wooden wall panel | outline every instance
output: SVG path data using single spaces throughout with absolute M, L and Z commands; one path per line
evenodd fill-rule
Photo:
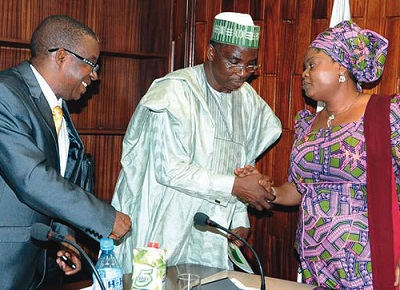
M 279 69 L 277 73 L 278 75 L 278 90 L 279 98 L 280 102 L 277 102 L 276 113 L 280 119 L 282 123 L 282 128 L 291 128 L 292 126 L 291 120 L 289 112 L 290 87 L 291 81 L 291 73 L 288 73 L 293 71 L 294 58 L 295 54 L 293 53 L 281 53 L 278 58 L 278 65 Z M 285 21 L 281 23 L 281 28 L 279 40 L 280 45 L 279 50 L 282 51 L 292 52 L 296 51 L 296 42 L 294 41 L 296 38 L 296 27 L 294 21 Z
M 163 76 L 163 71 L 167 71 L 168 67 L 166 59 L 157 59 L 149 60 L 115 57 L 102 57 L 102 68 L 100 72 L 100 80 L 95 89 L 94 94 L 88 96 L 84 96 L 79 102 L 70 102 L 69 106 L 73 112 L 80 112 L 76 115 L 73 115 L 75 123 L 79 130 L 87 132 L 88 129 L 99 130 L 104 130 L 106 135 L 108 131 L 115 131 L 124 132 L 136 106 L 154 79 Z M 85 107 L 83 103 L 88 102 Z
M 90 0 L 91 6 L 92 26 L 98 35 L 101 42 L 102 50 L 121 51 L 140 51 L 141 24 L 142 20 L 138 1 L 118 0 L 117 6 L 115 2 L 106 0 Z M 125 26 L 120 24 L 125 23 Z
M 373 3 L 373 1 L 369 1 L 367 2 L 364 0 L 350 0 L 350 7 L 352 19 L 357 20 L 358 18 L 362 18 L 365 16 L 367 5 L 369 5 Z M 382 1 L 378 1 L 379 5 L 382 5 Z
M 232 9 L 229 10 L 234 11 L 236 11 L 240 13 L 249 13 L 250 11 L 251 2 L 261 2 L 258 0 L 237 0 L 231 1 L 233 0 L 229 1 L 235 4 L 234 5 Z M 253 19 L 257 19 L 256 17 Z
M 168 52 L 170 43 L 169 42 L 170 35 L 169 31 L 170 23 L 170 1 L 166 0 L 153 0 L 143 1 L 119 0 L 115 2 L 107 0 L 91 0 L 91 9 L 93 22 L 92 27 L 97 32 L 102 43 L 102 50 L 154 53 L 164 53 Z M 96 16 L 101 15 L 101 17 Z
M 330 12 L 331 6 L 331 2 L 328 0 L 313 0 L 312 8 L 311 10 L 313 13 L 312 17 L 318 19 L 325 18 L 325 20 L 328 16 L 328 9 Z
M 202 21 L 206 22 L 209 20 L 208 17 L 208 12 L 210 9 L 208 6 L 209 0 L 196 0 L 195 14 L 195 18 L 196 22 L 202 22 Z M 214 1 L 217 2 L 219 1 Z
M 0 8 L 2 19 L 0 20 L 2 24 L 0 28 L 0 38 L 6 38 L 17 39 L 22 41 L 29 42 L 32 32 L 42 19 L 51 14 L 66 14 L 83 22 L 87 19 L 87 8 L 86 1 L 74 0 L 14 0 L 12 1 L 1 1 Z
M 398 86 L 399 77 L 400 61 L 400 41 L 399 37 L 400 25 L 400 19 L 391 17 L 387 19 L 384 30 L 384 34 L 389 41 L 388 56 L 383 75 L 380 82 L 381 86 L 381 91 L 384 93 L 390 94 L 395 92 L 399 93 L 400 89 Z
M 270 174 L 273 177 L 274 183 L 278 185 L 287 181 L 288 171 L 289 166 L 290 152 L 292 147 L 293 139 L 293 130 L 283 130 L 280 139 L 277 143 L 274 148 L 275 149 L 275 153 L 273 161 L 273 170 L 271 173 L 267 172 L 263 172 L 266 174 Z M 269 158 L 268 154 L 265 158 Z
M 195 21 L 193 16 L 195 13 L 195 7 L 190 6 L 186 8 L 186 0 L 176 0 L 173 6 L 175 9 L 171 9 L 171 19 L 173 20 L 172 27 L 170 27 L 171 38 L 172 42 L 170 52 L 170 62 L 173 63 L 170 69 L 171 71 L 177 68 L 181 68 L 192 64 L 195 53 L 194 52 L 194 44 L 191 38 L 187 37 L 190 35 L 192 37 L 194 36 L 193 29 L 195 29 Z M 189 11 L 187 16 L 186 11 Z
M 277 88 L 277 79 L 276 75 L 270 74 L 272 75 L 268 75 L 264 74 L 261 76 L 262 80 L 262 85 L 259 92 L 260 92 L 260 96 L 267 102 L 274 112 L 275 110 L 276 112 L 276 103 L 281 101 L 277 99 L 276 100 Z
M 224 11 L 235 11 L 234 6 L 235 8 L 235 1 L 229 0 L 222 0 L 221 7 L 221 12 Z
M 135 88 L 138 84 L 138 61 L 133 59 L 129 59 L 110 57 L 102 58 L 102 67 L 100 73 L 100 80 L 98 86 L 98 94 L 91 97 L 88 101 L 88 105 L 76 116 L 75 123 L 80 129 L 95 129 L 112 130 L 125 129 L 132 113 L 137 103 L 140 96 L 135 93 Z M 113 74 L 108 74 L 105 72 L 116 72 Z M 71 107 L 75 103 L 71 102 Z M 122 75 L 118 72 L 124 72 Z
M 265 10 L 264 5 L 265 7 L 265 1 L 259 0 L 255 1 L 251 1 L 250 4 L 250 11 L 247 12 L 251 15 L 252 15 L 253 19 L 258 20 L 265 20 L 265 16 L 264 12 Z
M 11 0 L 0 2 L 0 70 L 13 66 L 29 56 L 28 44 L 33 30 L 42 19 L 48 15 L 58 13 L 69 15 L 91 26 L 100 37 L 101 49 L 101 63 L 100 80 L 80 102 L 69 104 L 75 121 L 84 141 L 88 153 L 92 154 L 95 160 L 95 181 L 96 195 L 108 202 L 111 198 L 120 167 L 121 145 L 126 126 L 137 104 L 153 80 L 169 71 L 172 40 L 177 46 L 174 51 L 176 59 L 174 63 L 175 70 L 183 64 L 185 49 L 193 49 L 194 64 L 203 62 L 207 43 L 211 33 L 213 18 L 218 12 L 227 11 L 249 12 L 261 27 L 259 58 L 262 67 L 251 83 L 261 95 L 271 106 L 282 121 L 284 128 L 281 138 L 274 147 L 263 155 L 256 164 L 260 171 L 273 177 L 276 185 L 286 181 L 293 138 L 293 119 L 298 110 L 305 108 L 313 109 L 303 94 L 301 86 L 304 53 L 310 41 L 320 32 L 326 29 L 329 24 L 333 0 L 196 0 L 194 10 L 195 29 L 189 37 L 190 45 L 186 46 L 188 40 L 185 34 L 183 0 Z M 297 216 L 296 208 L 277 208 L 272 212 L 258 212 L 250 210 L 250 218 L 253 230 L 249 241 L 259 253 L 267 275 L 295 280 L 297 265 L 293 245 Z M 397 34 L 400 28 L 400 5 L 398 0 L 350 0 L 351 14 L 358 24 L 378 31 L 387 37 L 390 42 L 388 59 L 384 75 L 375 88 L 371 88 L 366 92 L 399 93 L 400 41 Z M 172 14 L 176 22 L 170 19 Z
M 95 188 L 96 196 L 98 197 L 106 202 L 110 202 L 113 194 L 117 178 L 121 167 L 120 163 L 120 159 L 122 152 L 122 147 L 123 135 L 90 135 L 82 134 L 81 136 L 87 152 L 93 152 L 92 158 L 93 157 L 95 164 Z
M 196 64 L 202 63 L 205 58 L 206 60 L 206 48 L 209 42 L 209 38 L 208 31 L 206 25 L 206 23 L 202 22 L 198 22 L 195 27 L 196 27 L 195 47 L 194 62 Z
M 171 35 L 170 30 L 170 24 L 173 21 L 170 18 L 171 5 L 170 0 L 149 0 L 145 1 L 137 1 L 140 5 L 137 12 L 138 17 L 140 14 L 140 25 L 141 29 L 139 33 L 140 37 L 140 47 L 139 51 L 150 53 L 164 54 L 164 53 L 169 51 L 170 39 Z M 181 13 L 185 13 L 185 7 L 180 6 Z M 182 18 L 175 15 L 178 20 Z M 133 0 L 127 0 L 131 2 Z
M 386 11 L 385 13 L 386 17 L 395 17 L 400 15 L 400 1 L 396 0 L 385 0 L 387 1 L 383 1 L 386 5 Z
M 304 56 L 307 49 L 312 39 L 312 32 L 310 28 L 312 25 L 312 18 L 313 10 L 309 8 L 312 7 L 313 0 L 303 0 L 301 5 L 299 5 L 298 14 L 296 21 L 296 28 L 297 32 L 296 37 L 296 46 L 295 61 L 293 69 L 296 74 L 300 75 L 303 71 L 304 65 L 303 66 L 304 60 Z M 293 92 L 297 92 L 294 89 Z
M 3 70 L 9 68 L 13 66 L 17 63 L 19 63 L 28 58 L 29 58 L 30 54 L 30 50 L 23 48 L 20 49 L 10 48 L 7 43 L 6 46 L 2 46 L 4 45 L 0 40 L 0 70 Z
M 264 52 L 265 57 L 261 58 L 259 61 L 262 65 L 262 72 L 265 74 L 275 74 L 277 70 L 277 66 L 279 50 L 279 31 L 281 23 L 279 20 L 281 17 L 281 9 L 280 1 L 266 1 L 265 6 L 264 19 L 265 17 L 264 26 L 264 33 L 260 37 L 260 43 L 263 48 L 258 50 Z
M 223 6 L 230 5 L 234 1 L 230 0 L 207 0 L 207 4 L 205 8 L 207 8 L 207 23 L 208 35 L 211 36 L 213 21 L 214 16 L 223 11 L 227 11 L 222 9 Z M 211 18 L 211 22 L 210 20 Z
M 359 26 L 364 28 L 367 29 L 371 29 L 375 31 L 382 31 L 384 20 L 381 16 L 385 10 L 385 6 L 380 3 L 372 1 L 368 3 L 368 4 L 364 6 L 365 13 L 359 17 L 355 19 L 355 21 Z
M 299 5 L 297 0 L 283 0 L 281 1 L 282 11 L 282 20 L 284 21 L 288 21 L 296 19 L 297 13 L 297 9 L 298 5 Z M 303 5 L 302 2 L 301 5 Z

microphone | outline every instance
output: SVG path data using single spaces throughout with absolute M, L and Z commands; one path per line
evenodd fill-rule
M 93 272 L 97 279 L 102 290 L 106 290 L 106 289 L 100 276 L 92 261 L 83 249 L 79 245 L 74 242 L 55 232 L 48 226 L 44 224 L 40 223 L 35 223 L 31 229 L 31 236 L 35 239 L 41 241 L 47 241 L 52 240 L 61 243 L 66 243 L 71 245 L 78 250 L 82 257 L 83 256 L 90 266 Z
M 201 212 L 197 212 L 194 217 L 194 224 L 196 225 L 205 226 L 209 226 L 217 228 L 222 230 L 227 233 L 232 235 L 246 245 L 251 251 L 255 257 L 257 261 L 260 270 L 261 278 L 261 285 L 260 290 L 265 290 L 265 278 L 261 263 L 257 254 L 255 251 L 246 240 L 241 237 L 233 232 L 222 226 L 210 219 L 209 216 Z

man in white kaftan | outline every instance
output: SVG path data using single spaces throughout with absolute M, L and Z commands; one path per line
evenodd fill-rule
M 193 220 L 195 213 L 202 212 L 218 223 L 227 228 L 233 229 L 250 227 L 245 201 L 250 202 L 257 198 L 265 201 L 264 196 L 250 197 L 252 190 L 242 195 L 240 190 L 234 190 L 237 179 L 234 175 L 234 169 L 247 164 L 254 164 L 257 157 L 279 138 L 281 131 L 281 123 L 268 105 L 245 80 L 249 75 L 246 66 L 234 83 L 224 85 L 225 89 L 219 89 L 218 78 L 211 80 L 212 70 L 209 63 L 176 71 L 154 81 L 150 88 L 139 104 L 131 120 L 123 143 L 122 168 L 111 205 L 128 214 L 132 220 L 132 230 L 114 250 L 126 273 L 132 272 L 132 256 L 134 248 L 146 246 L 149 241 L 159 242 L 161 248 L 167 248 L 168 265 L 192 263 L 227 269 L 233 268 L 228 258 L 228 242 L 226 236 L 214 229 L 194 227 Z M 245 60 L 253 61 L 254 49 L 245 47 L 243 55 Z M 210 44 L 211 54 L 215 53 L 215 48 Z M 251 51 L 251 57 L 246 56 L 247 51 Z M 228 49 L 237 47 L 228 44 Z

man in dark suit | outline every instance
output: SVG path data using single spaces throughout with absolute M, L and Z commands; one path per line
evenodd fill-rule
M 51 226 L 55 230 L 73 240 L 73 231 L 69 226 L 76 227 L 98 241 L 102 237 L 110 237 L 117 240 L 124 236 L 131 228 L 130 218 L 76 185 L 81 183 L 80 178 L 86 174 L 81 170 L 84 150 L 83 145 L 69 115 L 65 101 L 78 100 L 92 81 L 97 80 L 98 61 L 100 50 L 97 36 L 90 28 L 75 20 L 65 16 L 54 15 L 47 18 L 36 28 L 31 40 L 31 59 L 14 68 L 0 72 L 0 214 L 0 289 L 36 289 L 45 271 L 39 264 L 45 265 L 46 255 L 40 244 L 30 237 L 31 226 L 35 223 L 43 223 Z M 55 258 L 60 268 L 68 275 L 74 274 L 81 269 L 80 256 L 71 249 L 62 246 Z M 52 108 L 62 106 L 61 127 L 56 129 L 52 116 Z M 59 258 L 62 254 L 68 255 L 77 266 L 75 270 L 69 267 Z

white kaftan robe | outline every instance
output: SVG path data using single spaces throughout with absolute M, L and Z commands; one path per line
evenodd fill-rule
M 167 248 L 168 265 L 192 263 L 227 269 L 233 268 L 227 254 L 228 249 L 226 236 L 216 231 L 206 231 L 193 226 L 193 218 L 196 212 L 203 212 L 216 222 L 227 228 L 250 227 L 246 206 L 231 194 L 234 181 L 234 168 L 249 164 L 254 164 L 256 158 L 279 138 L 281 131 L 281 123 L 271 109 L 249 84 L 245 83 L 240 89 L 229 94 L 220 93 L 214 90 L 207 84 L 203 65 L 192 67 L 176 71 L 154 81 L 150 88 L 139 104 L 130 122 L 123 142 L 122 167 L 111 204 L 118 210 L 130 215 L 132 222 L 132 230 L 115 249 L 115 253 L 126 273 L 132 272 L 132 252 L 135 247 L 146 246 L 149 241 L 159 242 L 161 248 Z

